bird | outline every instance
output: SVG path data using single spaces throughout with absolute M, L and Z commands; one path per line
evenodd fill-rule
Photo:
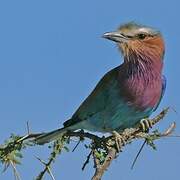
M 127 128 L 131 128 L 137 125 L 141 120 L 149 117 L 158 107 L 163 97 L 166 87 L 166 78 L 163 74 L 163 70 L 165 47 L 164 39 L 160 31 L 155 28 L 133 22 L 129 22 L 119 26 L 115 31 L 104 33 L 102 37 L 115 42 L 122 55 L 123 61 L 120 65 L 107 72 L 97 84 L 94 89 L 74 113 L 70 119 L 64 122 L 64 127 L 45 133 L 43 133 L 35 139 L 35 142 L 40 145 L 56 140 L 68 131 L 85 130 L 93 132 L 107 133 L 120 132 Z

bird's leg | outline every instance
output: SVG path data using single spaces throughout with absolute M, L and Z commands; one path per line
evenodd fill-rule
M 113 131 L 112 134 L 114 137 L 115 141 L 115 145 L 117 149 L 118 152 L 120 152 L 122 145 L 123 147 L 126 143 L 122 135 L 117 132 L 118 131 Z
M 149 129 L 153 128 L 152 127 L 152 121 L 150 119 L 146 118 L 147 119 L 142 119 L 140 122 L 140 129 L 144 132 L 149 132 Z

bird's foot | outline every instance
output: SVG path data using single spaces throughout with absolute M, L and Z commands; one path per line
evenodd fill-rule
M 118 131 L 113 131 L 112 134 L 114 138 L 115 142 L 115 147 L 116 147 L 118 152 L 120 152 L 120 151 L 122 147 L 123 146 L 127 143 L 126 142 L 122 135 L 117 132 Z
M 140 129 L 144 132 L 149 132 L 149 129 L 153 128 L 152 127 L 152 121 L 151 120 L 146 118 L 147 119 L 142 119 L 140 122 Z

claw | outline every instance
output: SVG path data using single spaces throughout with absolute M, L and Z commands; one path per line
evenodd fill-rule
M 148 130 L 152 128 L 152 124 L 151 120 L 147 119 L 142 119 L 140 122 L 140 129 L 141 127 L 142 131 L 147 132 L 150 131 Z
M 122 147 L 123 146 L 127 143 L 126 142 L 124 138 L 122 137 L 123 136 L 118 133 L 119 132 L 114 131 L 112 133 L 113 137 L 114 135 L 115 141 L 115 145 L 117 149 L 117 150 L 119 153 Z

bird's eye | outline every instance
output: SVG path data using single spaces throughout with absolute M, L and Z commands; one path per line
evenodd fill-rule
M 147 34 L 138 34 L 137 37 L 142 40 L 145 39 L 146 35 Z

